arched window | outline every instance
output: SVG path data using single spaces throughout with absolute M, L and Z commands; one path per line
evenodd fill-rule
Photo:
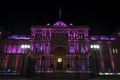
M 86 50 L 84 45 L 80 45 L 79 47 L 80 53 L 86 53 Z
M 36 54 L 40 52 L 41 49 L 40 46 L 41 48 L 40 44 L 35 44 L 34 47 L 34 53 Z
M 48 54 L 49 54 L 50 51 L 49 46 L 47 43 L 45 46 L 45 53 Z
M 84 53 L 85 53 L 85 48 L 83 47 L 81 47 L 81 52 Z

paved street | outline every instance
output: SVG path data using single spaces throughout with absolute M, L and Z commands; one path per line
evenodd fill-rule
M 90 79 L 86 79 L 89 80 L 120 80 L 120 76 L 101 76 L 96 78 Z M 20 77 L 0 77 L 0 80 L 41 80 L 43 79 L 31 78 L 29 79 Z M 67 79 L 48 79 L 51 80 L 69 80 Z M 77 80 L 81 80 L 83 79 L 79 79 Z
M 29 80 L 31 79 L 19 78 L 0 78 L 0 80 Z
M 109 75 L 107 76 L 100 76 L 96 78 L 90 79 L 87 80 L 120 80 L 120 76 L 110 75 L 112 76 Z

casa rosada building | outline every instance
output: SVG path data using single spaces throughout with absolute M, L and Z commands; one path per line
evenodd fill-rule
M 58 21 L 52 25 L 48 24 L 43 26 L 33 26 L 30 28 L 31 32 L 30 36 L 22 35 L 13 35 L 6 37 L 8 38 L 2 38 L 1 36 L 0 43 L 0 74 L 16 73 L 17 74 L 26 74 L 26 72 L 31 73 L 36 73 L 47 72 L 51 73 L 56 71 L 60 71 L 68 73 L 76 72 L 83 73 L 96 73 L 100 75 L 105 75 L 103 74 L 110 75 L 114 74 L 116 75 L 120 75 L 120 31 L 115 34 L 110 36 L 100 35 L 99 36 L 95 35 L 96 36 L 89 35 L 89 30 L 91 29 L 87 26 L 74 26 L 73 24 L 67 25 L 63 22 L 62 21 Z M 2 37 L 2 32 L 1 35 Z

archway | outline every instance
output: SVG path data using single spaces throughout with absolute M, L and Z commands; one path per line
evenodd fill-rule
M 53 62 L 55 70 L 65 70 L 66 68 L 66 49 L 65 49 L 62 47 L 58 47 L 53 50 L 54 60 Z

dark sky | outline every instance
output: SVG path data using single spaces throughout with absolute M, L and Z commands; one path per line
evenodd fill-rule
M 72 22 L 75 25 L 87 25 L 91 28 L 90 33 L 91 34 L 96 35 L 94 34 L 104 35 L 108 35 L 113 33 L 116 29 L 120 27 L 120 15 L 118 3 L 113 0 L 103 0 L 105 1 L 99 0 L 70 0 L 72 1 L 66 0 L 39 0 L 39 2 L 32 1 L 28 0 L 30 1 L 11 1 L 6 4 L 4 1 L 1 11 L 0 20 L 0 27 L 1 27 L 6 31 L 11 31 L 12 34 L 29 34 L 29 30 L 32 25 L 44 25 L 49 22 L 50 23 L 52 24 L 59 20 L 59 5 L 61 5 L 62 12 L 62 16 L 61 20 L 68 24 Z

